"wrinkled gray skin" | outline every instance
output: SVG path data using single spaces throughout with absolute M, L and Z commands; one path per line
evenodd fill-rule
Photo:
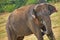
M 55 38 L 54 38 L 51 26 L 51 21 L 49 15 L 50 15 L 54 12 L 56 11 L 55 7 L 49 4 L 41 3 L 42 4 L 38 4 L 34 5 L 35 4 L 32 5 L 24 6 L 18 9 L 17 9 L 11 13 L 8 19 L 6 27 L 8 36 L 8 40 L 23 40 L 24 36 L 29 36 L 27 35 L 34 34 L 37 38 L 39 40 L 43 40 L 43 37 L 41 31 L 42 23 L 45 25 L 47 31 L 47 35 L 50 40 L 55 40 Z M 42 20 L 43 22 L 41 22 L 41 18 Z M 34 11 L 33 12 L 33 10 L 34 10 Z M 52 11 L 51 12 L 51 10 L 52 10 Z M 44 27 L 43 26 L 43 28 L 44 28 Z

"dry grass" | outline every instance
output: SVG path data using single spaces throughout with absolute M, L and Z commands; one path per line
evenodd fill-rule
M 52 16 L 51 14 L 52 25 L 53 31 L 56 38 L 56 40 L 60 40 L 60 4 L 58 3 L 56 4 L 55 5 L 58 10 L 58 12 L 53 14 Z M 7 19 L 10 14 L 8 13 L 4 13 L 6 14 L 0 14 L 0 40 L 7 40 L 7 36 L 5 27 Z M 23 39 L 26 40 L 37 40 L 37 39 L 34 35 L 34 34 L 27 36 Z M 44 39 L 47 40 L 49 39 L 47 38 L 45 34 Z

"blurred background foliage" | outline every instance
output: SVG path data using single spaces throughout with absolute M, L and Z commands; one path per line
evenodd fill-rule
M 0 12 L 11 12 L 15 9 L 20 7 L 24 5 L 33 4 L 35 4 L 39 2 L 38 0 L 0 0 Z M 49 2 L 52 3 L 50 2 L 55 3 L 60 2 L 60 0 L 46 0 L 46 2 Z

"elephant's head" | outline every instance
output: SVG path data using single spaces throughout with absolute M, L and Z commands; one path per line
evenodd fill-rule
M 56 8 L 52 5 L 45 3 L 39 3 L 41 4 L 37 4 L 34 9 L 35 12 L 39 14 L 37 15 L 41 14 L 46 15 L 50 15 L 55 12 L 57 12 Z
M 49 17 L 52 13 L 57 12 L 56 8 L 53 6 L 49 4 L 45 3 L 41 3 L 39 4 L 38 4 L 35 6 L 33 12 L 34 10 L 35 14 L 34 12 L 35 16 L 32 16 L 38 19 L 40 20 L 38 21 L 42 21 L 41 18 L 41 14 L 43 18 L 45 17 L 45 16 Z M 43 16 L 44 16 L 44 17 L 43 17 Z

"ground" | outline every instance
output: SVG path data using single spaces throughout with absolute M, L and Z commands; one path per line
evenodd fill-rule
M 54 34 L 56 38 L 56 40 L 60 40 L 60 3 L 58 3 L 53 5 L 57 8 L 58 12 L 53 14 L 50 16 L 52 21 L 52 27 Z M 0 40 L 7 40 L 7 38 L 6 27 L 5 29 L 6 25 L 5 27 L 9 14 L 10 16 L 10 13 L 4 13 L 0 14 Z M 27 36 L 23 39 L 26 40 L 37 40 L 37 39 L 34 35 L 34 34 Z M 47 40 L 49 39 L 47 38 L 45 34 L 44 39 Z

